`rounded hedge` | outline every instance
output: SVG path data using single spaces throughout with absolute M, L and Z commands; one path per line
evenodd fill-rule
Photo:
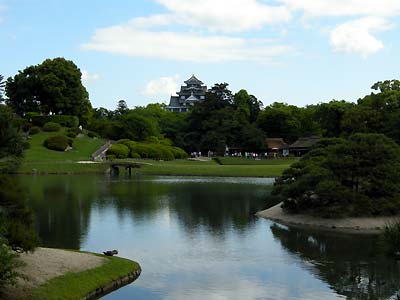
M 126 146 L 122 144 L 114 144 L 116 145 L 112 145 L 107 151 L 107 157 L 111 156 L 115 156 L 117 158 L 123 159 L 128 157 L 130 152 L 129 148 Z
M 69 142 L 68 137 L 67 137 L 63 135 L 58 135 L 60 136 L 53 136 L 46 139 L 43 144 L 47 149 L 58 151 L 65 151 L 69 145 Z
M 131 151 L 130 156 L 130 157 L 135 159 L 139 159 L 142 157 L 137 153 L 133 152 L 133 154 Z
M 93 138 L 99 138 L 100 137 L 98 133 L 97 135 L 97 133 L 92 131 L 88 131 L 87 134 L 88 137 Z
M 74 139 L 72 138 L 76 138 L 77 135 L 76 130 L 72 129 L 68 129 L 66 132 L 66 134 L 68 137 Z
M 32 126 L 34 127 L 31 127 L 29 131 L 29 135 L 34 135 L 39 133 L 40 132 L 40 128 L 36 126 Z
M 49 122 L 43 125 L 43 131 L 48 132 L 57 132 L 61 130 L 61 125 L 57 123 L 51 122 Z

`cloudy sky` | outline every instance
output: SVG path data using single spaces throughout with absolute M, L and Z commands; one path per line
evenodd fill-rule
M 218 82 L 228 82 L 234 93 L 244 87 L 267 105 L 277 100 L 300 106 L 337 99 L 356 101 L 358 97 L 370 93 L 370 86 L 378 80 L 400 78 L 400 0 L 153 0 L 115 1 L 7 0 L 0 0 L 0 73 L 8 77 L 29 65 L 41 63 L 44 59 L 61 56 L 74 61 L 80 68 L 93 105 L 114 108 L 118 99 L 125 99 L 130 107 L 142 105 L 153 102 L 168 102 L 169 96 L 175 92 L 181 83 L 193 74 L 210 86 Z

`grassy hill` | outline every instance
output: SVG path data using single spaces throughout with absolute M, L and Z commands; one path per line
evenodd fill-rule
M 41 132 L 31 137 L 29 141 L 30 149 L 26 150 L 24 155 L 24 159 L 19 171 L 23 173 L 31 173 L 34 168 L 38 172 L 58 173 L 81 172 L 86 172 L 101 171 L 100 165 L 94 164 L 79 164 L 78 161 L 89 161 L 91 158 L 91 154 L 95 152 L 105 141 L 102 139 L 96 139 L 85 136 L 81 137 L 75 137 L 72 150 L 64 152 L 60 152 L 47 149 L 43 145 L 44 140 L 48 137 L 63 133 L 61 131 L 57 133 L 51 132 Z

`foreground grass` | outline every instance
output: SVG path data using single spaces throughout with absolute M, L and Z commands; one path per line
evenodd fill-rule
M 62 276 L 57 277 L 38 287 L 33 290 L 31 300 L 78 300 L 84 298 L 89 293 L 100 287 L 108 284 L 119 278 L 127 275 L 132 272 L 139 270 L 140 268 L 139 264 L 127 259 L 116 257 L 105 257 L 108 261 L 99 267 L 89 270 L 77 273 L 68 273 Z

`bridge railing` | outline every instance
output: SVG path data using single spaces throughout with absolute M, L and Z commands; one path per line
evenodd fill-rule
M 95 161 L 99 159 L 97 158 L 104 156 L 106 152 L 111 145 L 115 144 L 115 141 L 109 140 L 104 144 L 96 151 L 91 155 L 92 160 Z

